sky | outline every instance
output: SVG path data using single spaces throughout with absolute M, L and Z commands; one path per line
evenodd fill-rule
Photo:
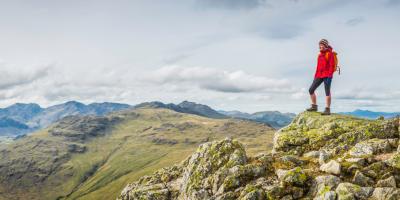
M 185 100 L 206 104 L 218 110 L 238 110 L 248 112 L 275 110 L 286 112 L 300 112 L 310 105 L 308 90 L 315 72 L 319 39 L 326 38 L 337 53 L 342 74 L 334 74 L 332 85 L 332 112 L 349 111 L 356 109 L 393 112 L 400 111 L 400 52 L 398 48 L 400 41 L 400 0 L 194 0 L 108 0 L 71 0 L 67 1 L 53 0 L 10 1 L 0 0 L 0 108 L 17 103 L 37 103 L 44 107 L 72 100 L 88 103 L 95 102 L 115 102 L 136 104 L 147 101 L 161 101 L 167 103 L 178 103 Z M 321 108 L 325 107 L 323 86 L 317 89 L 318 103 Z

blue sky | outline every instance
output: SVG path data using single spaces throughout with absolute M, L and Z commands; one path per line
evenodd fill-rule
M 332 84 L 332 111 L 348 111 L 358 108 L 385 111 L 400 111 L 400 63 L 398 46 L 400 42 L 400 0 L 337 1 L 297 0 L 278 1 L 266 0 L 218 0 L 88 1 L 40 1 L 0 1 L 0 106 L 4 107 L 17 102 L 34 102 L 46 106 L 70 100 L 76 100 L 88 103 L 93 102 L 113 101 L 133 104 L 156 100 L 176 103 L 186 100 L 207 104 L 217 109 L 247 111 L 276 110 L 294 112 L 299 112 L 309 105 L 307 89 L 311 83 L 315 70 L 319 39 L 327 38 L 339 55 L 342 74 L 334 77 Z M 324 106 L 323 86 L 317 90 L 320 107 Z

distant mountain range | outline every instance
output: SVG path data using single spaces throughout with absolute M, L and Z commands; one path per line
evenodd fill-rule
M 280 128 L 285 126 L 290 123 L 295 116 L 295 113 L 282 113 L 278 111 L 268 111 L 258 112 L 251 114 L 243 112 L 237 111 L 231 111 L 215 110 L 206 105 L 194 103 L 195 102 L 183 101 L 182 103 L 176 104 L 168 103 L 170 104 L 165 104 L 161 102 L 156 101 L 152 102 L 147 102 L 136 105 L 135 108 L 145 107 L 156 108 L 165 108 L 173 110 L 177 112 L 193 114 L 217 119 L 232 118 L 247 120 L 263 123 L 268 125 L 274 128 Z
M 237 111 L 224 111 L 220 110 L 219 112 L 227 116 L 240 119 L 245 119 L 249 120 L 268 124 L 273 127 L 276 128 L 280 128 L 285 126 L 289 124 L 293 119 L 296 115 L 297 114 L 291 113 L 282 113 L 278 111 L 268 111 L 258 112 L 251 114 L 243 112 Z
M 131 106 L 127 104 L 112 103 L 108 102 L 100 103 L 93 103 L 86 105 L 76 101 L 68 101 L 68 102 L 44 108 L 40 107 L 38 104 L 32 103 L 27 104 L 21 103 L 17 103 L 5 108 L 0 108 L 0 136 L 5 137 L 14 137 L 20 135 L 26 134 L 45 127 L 67 116 L 76 115 L 92 115 L 101 116 L 113 111 L 116 111 L 131 108 Z
M 381 116 L 382 116 L 385 118 L 391 118 L 395 117 L 399 115 L 400 117 L 400 112 L 378 112 L 367 110 L 362 110 L 358 109 L 351 112 L 340 112 L 340 114 L 350 115 L 352 116 L 364 118 L 371 119 L 375 119 Z
M 184 101 L 178 104 L 171 104 L 173 103 L 165 104 L 163 103 L 158 101 L 154 101 L 152 102 L 147 102 L 136 105 L 135 108 L 147 107 L 152 108 L 165 108 L 173 110 L 177 112 L 192 114 L 193 114 L 206 117 L 218 119 L 229 118 L 229 116 L 227 116 L 213 109 L 206 105 L 194 103 L 195 102 Z

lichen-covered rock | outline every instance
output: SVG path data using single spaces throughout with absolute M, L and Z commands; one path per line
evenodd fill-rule
M 382 187 L 378 188 L 375 188 L 375 189 L 372 195 L 371 199 L 376 200 L 396 200 L 400 199 L 400 189 L 388 187 Z
M 228 139 L 220 142 L 210 143 L 206 143 L 200 146 L 196 152 L 188 159 L 188 162 L 184 169 L 182 177 L 182 183 L 180 192 L 183 199 L 202 199 L 209 198 L 220 189 L 220 192 L 225 192 L 239 187 L 240 182 L 243 175 L 243 171 L 248 170 L 252 170 L 250 166 L 245 166 L 247 159 L 245 151 L 242 145 L 236 141 Z
M 391 176 L 385 179 L 379 180 L 376 185 L 376 187 L 391 187 L 395 188 L 397 187 L 396 184 L 396 180 L 394 176 Z
M 325 192 L 324 192 L 315 197 L 314 200 L 336 200 L 337 195 L 335 191 L 327 191 Z
M 356 164 L 360 166 L 364 166 L 366 163 L 366 159 L 362 158 L 349 158 L 344 160 L 348 163 L 355 164 Z
M 179 166 L 172 166 L 174 167 L 164 168 L 159 170 L 150 176 L 145 176 L 139 179 L 139 181 L 127 185 L 121 193 L 119 199 L 123 200 L 136 199 L 145 199 L 164 200 L 176 197 L 178 196 L 181 183 L 181 179 L 179 177 L 182 173 L 182 168 Z
M 319 158 L 320 154 L 320 152 L 318 151 L 311 151 L 306 153 L 305 154 L 304 152 L 303 157 L 310 158 Z
M 319 160 L 318 160 L 320 165 L 321 165 L 325 164 L 327 160 L 330 160 L 328 159 L 332 156 L 324 150 L 321 150 L 319 154 Z
M 183 162 L 173 168 L 165 168 L 158 171 L 151 176 L 145 176 L 138 181 L 127 186 L 122 192 L 118 199 L 189 199 L 194 200 L 199 199 L 243 199 L 263 198 L 268 195 L 261 187 L 262 184 L 254 185 L 255 187 L 245 186 L 251 182 L 256 182 L 257 178 L 272 173 L 271 166 L 271 157 L 267 155 L 261 155 L 254 158 L 248 159 L 245 151 L 243 147 L 237 140 L 226 139 L 221 141 L 205 143 L 198 148 L 196 152 Z
M 399 137 L 399 119 L 383 120 L 369 120 L 348 116 L 335 114 L 321 117 L 320 113 L 312 112 L 303 112 L 296 117 L 291 124 L 275 133 L 273 153 L 284 152 L 288 154 L 302 154 L 306 152 L 319 150 L 322 148 L 336 153 L 346 151 L 349 145 L 352 146 L 357 143 L 368 139 L 377 138 L 382 139 L 395 138 Z
M 292 186 L 303 186 L 307 180 L 308 178 L 306 174 L 300 167 L 296 167 L 296 168 L 289 170 L 288 170 L 282 175 L 281 175 L 280 179 L 283 186 L 291 185 Z
M 336 191 L 337 195 L 338 193 L 338 199 L 366 199 L 371 196 L 374 189 L 371 187 L 361 187 L 361 186 L 350 183 L 341 183 L 337 186 Z
M 363 186 L 373 186 L 374 184 L 374 182 L 372 178 L 365 176 L 362 172 L 358 171 L 357 171 L 354 176 L 352 182 L 358 185 Z
M 397 169 L 400 169 L 400 153 L 396 153 L 387 161 L 388 165 L 391 165 L 389 166 L 393 167 Z
M 329 199 L 335 197 L 336 197 L 336 192 L 332 193 L 331 192 L 331 191 L 335 191 L 336 188 L 341 181 L 339 177 L 331 175 L 323 175 L 321 176 L 317 176 L 312 182 L 309 193 L 309 196 L 314 197 L 318 199 Z
M 320 166 L 320 170 L 324 172 L 325 172 L 337 175 L 341 173 L 341 166 L 337 161 L 333 160 L 330 161 Z
M 367 175 L 368 176 L 377 180 L 384 178 L 383 176 L 388 173 L 394 172 L 395 170 L 389 165 L 388 165 L 386 161 L 377 161 L 379 162 L 375 162 L 366 167 L 361 170 L 363 174 Z
M 349 152 L 350 155 L 354 157 L 366 157 L 374 155 L 379 153 L 383 153 L 390 152 L 392 149 L 391 144 L 390 146 L 389 140 L 383 139 L 379 139 L 375 138 L 369 140 L 363 141 L 356 144 Z

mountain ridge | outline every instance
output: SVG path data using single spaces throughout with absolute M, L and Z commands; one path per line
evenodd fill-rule
M 101 116 L 111 112 L 131 108 L 131 106 L 127 104 L 113 103 L 109 102 L 84 104 L 76 101 L 67 101 L 67 102 L 43 108 L 39 105 L 34 103 L 16 103 L 5 108 L 0 108 L 0 118 L 3 122 L 3 126 L 0 136 L 13 138 L 22 135 L 44 128 L 66 116 L 75 115 L 96 115 Z M 7 130 L 3 127 L 8 127 Z
M 369 119 L 376 119 L 380 117 L 389 118 L 394 118 L 392 117 L 400 116 L 400 112 L 380 112 L 367 110 L 357 109 L 356 110 L 349 112 L 340 112 L 340 114 L 344 114 L 353 116 L 366 118 Z
M 242 112 L 238 111 L 224 111 L 220 110 L 219 112 L 223 114 L 234 118 L 250 120 L 267 124 L 277 129 L 281 128 L 289 124 L 293 119 L 296 115 L 293 113 L 287 113 L 289 112 L 284 113 L 277 111 L 262 111 L 251 113 Z

